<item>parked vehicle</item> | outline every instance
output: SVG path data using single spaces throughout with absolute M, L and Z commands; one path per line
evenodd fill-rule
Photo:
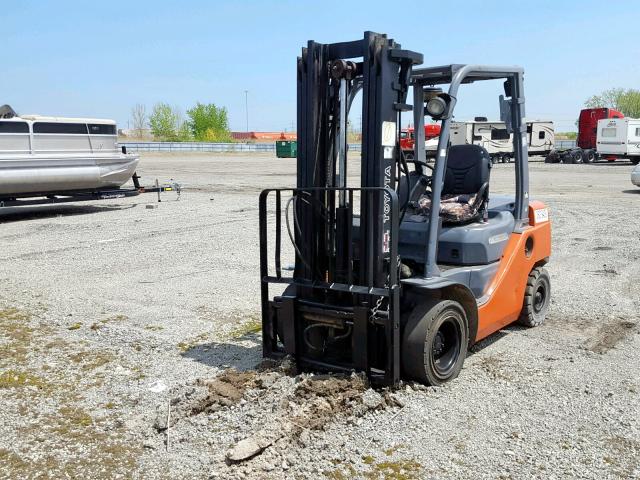
M 481 120 L 477 119 L 473 121 L 461 122 L 454 122 L 451 127 L 451 145 L 459 145 L 474 144 L 485 148 L 489 153 L 493 163 L 502 162 L 510 162 L 514 155 L 512 134 L 508 133 L 504 122 Z M 552 121 L 527 121 L 527 140 L 529 155 L 537 155 L 546 156 L 553 150 L 555 134 Z
M 635 185 L 639 187 L 640 187 L 640 164 L 637 164 L 633 170 L 631 174 L 631 182 Z
M 513 195 L 490 195 L 490 154 L 479 145 L 450 145 L 450 129 L 460 86 L 477 81 L 499 80 L 504 86 L 500 101 L 501 120 L 508 123 L 510 132 L 522 126 L 525 104 L 523 68 L 455 64 L 426 68 L 414 68 L 424 60 L 422 54 L 404 49 L 387 36 L 366 32 L 363 40 L 326 44 L 309 41 L 298 59 L 298 111 L 299 147 L 295 188 L 270 188 L 262 191 L 259 198 L 260 268 L 263 356 L 277 359 L 290 356 L 301 371 L 363 372 L 373 384 L 396 387 L 402 378 L 438 386 L 458 376 L 470 346 L 516 321 L 529 328 L 543 324 L 551 299 L 551 278 L 544 267 L 551 255 L 551 226 L 548 208 L 542 201 L 529 199 L 528 152 L 523 135 L 513 135 L 516 168 L 511 182 Z M 330 143 L 347 129 L 349 114 L 345 100 L 362 91 L 363 154 L 359 169 L 350 169 L 346 142 Z M 412 108 L 418 134 L 412 163 L 399 153 L 398 127 L 402 112 Z M 434 164 L 425 166 L 422 134 L 425 116 L 442 123 Z M 290 274 L 282 270 L 284 229 L 295 253 L 295 264 Z M 328 64 L 329 69 L 304 67 Z M 407 98 L 411 87 L 414 99 Z
M 434 157 L 437 148 L 438 138 L 440 134 L 440 124 L 428 124 L 424 126 L 425 136 L 425 149 L 427 157 Z M 401 130 L 400 141 L 400 146 L 407 160 L 413 160 L 414 155 L 415 133 L 414 128 L 409 128 Z
M 623 113 L 611 108 L 593 108 L 581 110 L 578 122 L 578 133 L 575 147 L 567 149 L 560 149 L 551 151 L 547 156 L 545 162 L 548 163 L 591 163 L 604 157 L 597 152 L 597 129 L 598 121 L 603 119 L 624 118 Z M 616 157 L 608 154 L 605 158 L 610 161 L 614 161 Z
M 618 158 L 623 158 L 628 159 L 636 166 L 640 161 L 640 119 L 622 118 L 607 119 L 599 120 L 597 124 L 597 152 L 601 155 L 612 155 Z
M 70 118 L 29 115 L 18 116 L 10 107 L 5 107 L 0 119 L 0 200 L 57 192 L 99 190 L 118 188 L 132 178 L 139 160 L 137 155 L 123 153 L 118 145 L 116 124 L 113 120 L 84 118 Z

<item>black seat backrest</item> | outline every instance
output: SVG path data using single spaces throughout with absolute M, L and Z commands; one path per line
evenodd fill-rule
M 442 195 L 453 194 L 477 194 L 489 181 L 491 164 L 491 160 L 488 152 L 484 148 L 477 145 L 456 145 L 449 148 L 445 178 Z
M 412 191 L 421 176 L 418 172 L 411 171 L 408 176 L 402 175 L 399 181 L 398 198 L 400 207 L 404 207 L 408 199 L 408 196 Z M 424 193 L 424 190 L 420 193 Z

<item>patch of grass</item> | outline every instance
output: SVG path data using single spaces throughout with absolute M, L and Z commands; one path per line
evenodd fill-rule
M 0 322 L 4 323 L 5 322 L 17 322 L 15 321 L 23 322 L 27 322 L 31 320 L 31 315 L 26 312 L 20 310 L 15 308 L 9 308 L 5 309 L 0 309 Z
M 640 466 L 640 460 L 634 453 L 640 451 L 640 444 L 637 440 L 617 435 L 615 435 L 606 439 L 604 443 L 606 455 L 603 456 L 603 461 L 615 474 L 616 478 L 631 478 L 633 474 Z
M 58 411 L 58 412 L 69 426 L 74 427 L 85 427 L 89 426 L 93 424 L 93 418 L 89 414 L 79 407 L 75 407 L 63 406 Z
M 362 456 L 363 463 L 372 467 L 367 471 L 357 471 L 351 464 L 344 464 L 340 461 L 333 461 L 337 468 L 334 470 L 323 472 L 325 477 L 331 480 L 346 480 L 356 478 L 360 478 L 368 480 L 418 480 L 424 477 L 423 472 L 422 465 L 415 460 L 387 461 L 376 463 L 372 456 Z
M 125 321 L 129 319 L 126 315 L 120 314 L 110 316 L 106 318 L 93 323 L 90 327 L 90 329 L 96 331 L 100 329 L 104 326 L 110 323 L 115 323 Z
M 82 327 L 82 323 L 80 322 L 75 322 L 66 329 L 71 330 L 77 330 L 81 328 Z
M 14 308 L 10 308 L 8 309 L 0 310 L 0 333 L 13 341 L 22 342 L 30 340 L 33 333 L 33 328 L 26 324 L 31 320 L 31 315 Z
M 332 480 L 350 480 L 354 478 L 358 478 L 358 473 L 354 467 L 349 464 L 345 465 L 332 471 L 325 471 L 324 474 L 327 479 Z
M 22 471 L 28 467 L 28 462 L 22 459 L 19 455 L 12 451 L 4 448 L 0 448 L 0 465 L 5 467 L 10 472 L 17 472 Z
M 240 338 L 250 334 L 254 334 L 260 332 L 262 328 L 262 323 L 261 319 L 253 317 L 248 320 L 247 322 L 243 323 L 230 332 L 230 338 Z
M 93 478 L 98 479 L 135 477 L 136 462 L 141 452 L 141 446 L 131 445 L 123 434 L 124 427 L 113 427 L 118 416 L 118 411 L 113 403 L 107 403 L 101 414 L 105 418 L 92 418 L 90 406 L 85 404 L 84 395 L 87 389 L 101 388 L 102 384 L 90 384 L 104 374 L 103 370 L 91 371 L 107 365 L 117 357 L 109 351 L 95 350 L 79 341 L 61 339 L 53 328 L 35 321 L 37 313 L 33 314 L 13 308 L 0 309 L 0 392 L 4 400 L 10 401 L 21 418 L 16 434 L 21 440 L 20 444 L 9 448 L 0 448 L 0 478 Z M 31 357 L 38 358 L 38 363 L 45 362 L 41 369 L 29 369 Z
M 115 356 L 109 352 L 105 351 L 83 351 L 69 355 L 69 358 L 75 363 L 80 365 L 83 371 L 88 371 L 97 369 L 115 360 Z
M 146 374 L 144 372 L 142 367 L 138 366 L 132 368 L 133 373 L 134 371 L 133 379 L 138 381 L 146 378 Z
M 121 478 L 132 478 L 136 465 L 136 459 L 140 454 L 140 448 L 131 446 L 116 436 L 115 432 L 107 433 L 100 428 L 102 422 L 93 418 L 82 407 L 63 405 L 55 413 L 37 417 L 29 424 L 20 428 L 19 434 L 28 442 L 40 438 L 46 438 L 47 449 L 43 450 L 44 454 L 32 457 L 30 451 L 16 452 L 0 449 L 0 478 L 41 478 L 44 473 L 47 478 L 94 478 L 98 479 Z
M 143 328 L 146 330 L 153 331 L 159 331 L 164 330 L 164 328 L 163 326 L 155 325 L 147 325 Z
M 419 480 L 422 476 L 422 468 L 421 464 L 413 460 L 401 460 L 403 461 L 390 462 L 392 461 L 381 462 L 374 465 L 372 471 L 365 474 L 364 477 L 372 480 L 382 478 L 386 480 Z
M 402 444 L 396 444 L 398 445 L 394 445 L 382 451 L 388 456 L 391 456 L 396 452 L 401 449 L 404 445 Z
M 48 387 L 48 385 L 46 381 L 40 377 L 33 374 L 27 371 L 9 370 L 4 370 L 0 375 L 0 389 L 29 387 L 31 386 L 40 389 L 44 389 Z
M 23 364 L 31 350 L 31 342 L 35 332 L 34 327 L 30 325 L 32 317 L 29 313 L 13 308 L 0 309 L 0 335 L 10 341 L 0 345 L 0 366 L 5 366 L 12 367 L 18 364 Z
M 187 342 L 181 342 L 177 345 L 179 350 L 184 353 L 190 350 L 195 347 L 202 342 L 206 340 L 209 336 L 209 332 L 204 332 L 195 337 L 191 340 Z

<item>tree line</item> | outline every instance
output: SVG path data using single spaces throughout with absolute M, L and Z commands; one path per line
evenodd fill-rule
M 228 142 L 232 141 L 231 133 L 229 127 L 227 107 L 219 107 L 212 103 L 204 104 L 199 102 L 194 106 L 186 111 L 186 119 L 180 108 L 161 102 L 154 105 L 151 113 L 147 115 L 146 105 L 136 104 L 132 109 L 132 119 L 133 129 L 137 137 L 142 138 L 148 129 L 155 139 L 162 141 L 192 141 L 215 142 Z
M 640 118 L 640 90 L 633 89 L 613 88 L 604 91 L 598 95 L 594 95 L 585 101 L 585 107 L 590 108 L 601 108 L 606 107 L 615 109 L 623 113 L 626 117 L 635 118 Z

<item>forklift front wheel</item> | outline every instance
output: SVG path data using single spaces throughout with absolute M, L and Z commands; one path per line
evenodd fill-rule
M 402 345 L 402 359 L 403 371 L 406 376 L 429 385 L 438 386 L 457 377 L 465 360 L 468 341 L 468 322 L 464 309 L 458 302 L 447 300 L 433 300 L 422 303 L 415 308 L 409 317 L 405 326 Z

